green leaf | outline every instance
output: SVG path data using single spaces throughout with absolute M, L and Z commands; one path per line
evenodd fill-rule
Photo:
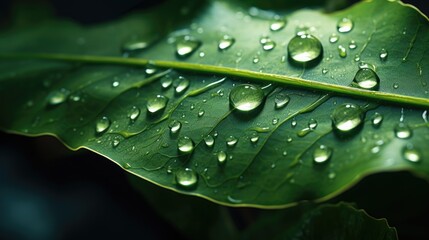
M 428 60 L 426 52 L 429 35 L 427 18 L 413 8 L 400 2 L 377 0 L 362 2 L 342 11 L 327 14 L 317 10 L 301 10 L 292 12 L 252 10 L 249 16 L 243 7 L 222 1 L 212 1 L 194 11 L 186 2 L 182 7 L 167 5 L 141 14 L 137 13 L 119 21 L 91 27 L 81 27 L 68 22 L 59 22 L 45 25 L 26 31 L 9 32 L 1 35 L 0 93 L 2 97 L 0 127 L 7 131 L 33 136 L 45 134 L 55 135 L 73 150 L 83 147 L 105 156 L 132 173 L 156 184 L 180 192 L 203 197 L 222 204 L 273 208 L 289 206 L 303 200 L 324 200 L 338 194 L 368 174 L 384 171 L 408 170 L 427 178 L 429 171 L 427 143 L 429 132 L 426 109 L 429 105 L 427 77 Z M 298 30 L 309 33 L 319 39 L 323 48 L 323 55 L 308 64 L 296 64 L 288 55 L 287 46 Z M 352 82 L 357 72 L 366 63 L 364 74 L 376 73 L 381 83 L 372 90 L 360 89 Z M 124 43 L 139 40 L 141 51 L 127 51 L 128 59 L 119 56 Z M 353 21 L 352 31 L 345 33 L 337 33 L 337 22 L 346 17 Z M 218 50 L 218 44 L 226 33 L 236 40 L 228 49 Z M 271 22 L 286 18 L 288 23 L 278 31 L 270 31 Z M 330 43 L 329 37 L 334 33 L 340 37 L 336 43 Z M 242 99 L 242 91 L 254 89 L 248 98 Z M 182 22 L 173 21 L 181 14 L 185 14 Z M 348 55 L 338 52 L 341 44 L 344 48 Z M 242 111 L 258 104 L 257 108 L 249 112 Z M 383 49 L 387 50 L 387 57 L 380 58 Z M 353 39 L 357 48 L 348 46 Z M 231 91 L 235 96 L 230 104 Z M 246 88 L 242 84 L 251 82 Z

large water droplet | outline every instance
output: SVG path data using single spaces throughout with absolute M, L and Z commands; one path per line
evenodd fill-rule
M 336 130 L 340 133 L 347 133 L 352 131 L 362 124 L 365 115 L 363 109 L 359 106 L 355 104 L 349 103 L 345 104 L 343 104 L 335 108 L 332 114 L 331 113 L 332 124 L 335 130 Z
M 215 140 L 213 136 L 211 135 L 207 135 L 204 139 L 204 141 L 207 147 L 213 147 L 215 143 Z
M 195 171 L 189 168 L 184 168 L 186 169 L 180 169 L 176 171 L 175 175 L 176 181 L 179 186 L 183 188 L 189 189 L 195 187 L 198 182 L 198 176 Z
M 338 35 L 335 33 L 334 33 L 330 35 L 329 40 L 330 43 L 334 43 L 338 42 L 339 38 L 340 38 L 339 35 Z
M 378 76 L 372 69 L 368 68 L 360 68 L 357 72 L 355 76 L 353 81 L 356 83 L 359 88 L 370 90 L 375 90 L 379 88 L 379 83 L 380 81 Z
M 291 98 L 287 95 L 283 93 L 277 93 L 274 100 L 275 104 L 275 108 L 278 109 L 280 109 L 284 107 L 289 103 L 290 99 Z
M 298 63 L 306 63 L 314 60 L 321 56 L 323 48 L 321 42 L 315 37 L 309 34 L 304 34 L 302 35 L 293 37 L 290 41 L 288 45 L 288 51 L 290 58 L 294 61 Z
M 130 120 L 133 121 L 134 121 L 139 117 L 140 113 L 140 109 L 138 107 L 134 106 L 132 106 L 128 113 L 128 115 L 127 115 Z
M 178 145 L 177 143 L 178 149 L 181 153 L 185 153 L 187 154 L 192 152 L 194 148 L 194 143 L 191 138 L 190 138 L 186 136 L 183 136 L 178 139 Z
M 262 46 L 263 50 L 267 51 L 271 50 L 275 48 L 276 44 L 273 40 L 268 37 L 265 36 L 260 39 L 260 43 Z
M 162 95 L 157 95 L 156 97 L 149 99 L 146 105 L 147 106 L 147 110 L 151 113 L 156 113 L 165 108 L 168 102 L 168 98 Z
M 181 76 L 180 76 L 178 80 L 177 85 L 175 89 L 176 93 L 181 93 L 185 91 L 189 86 L 190 85 L 190 81 L 187 79 Z
M 67 98 L 70 92 L 67 90 L 63 88 L 63 89 L 58 90 L 51 92 L 48 96 L 48 104 L 54 106 L 54 105 L 58 105 L 64 102 Z
M 352 20 L 348 18 L 343 18 L 339 20 L 337 24 L 337 28 L 338 32 L 342 33 L 346 33 L 351 31 L 352 30 L 354 25 Z
M 383 48 L 383 50 L 382 48 L 379 54 L 379 57 L 381 61 L 383 61 L 387 60 L 388 54 L 387 50 Z
M 103 116 L 103 117 L 96 121 L 96 129 L 95 129 L 97 133 L 102 133 L 106 131 L 110 126 L 111 122 L 109 118 L 105 116 Z
M 406 124 L 402 122 L 399 122 L 394 128 L 394 132 L 396 137 L 402 139 L 406 139 L 411 137 L 412 135 L 412 129 Z
M 404 159 L 415 163 L 420 162 L 421 158 L 421 155 L 419 150 L 415 148 L 414 147 L 412 144 L 407 144 L 402 150 L 402 154 Z
M 189 36 L 185 36 L 181 38 L 176 40 L 176 52 L 177 56 L 182 58 L 190 56 L 193 53 L 202 45 L 202 42 L 199 40 L 197 40 Z
M 286 26 L 287 22 L 287 20 L 283 18 L 281 18 L 273 20 L 270 24 L 270 30 L 273 31 L 278 31 L 282 29 Z
M 217 159 L 219 164 L 221 165 L 225 164 L 225 163 L 227 159 L 227 154 L 223 151 L 219 151 L 217 154 Z
M 314 150 L 313 155 L 313 161 L 318 164 L 327 162 L 331 157 L 332 155 L 332 149 L 324 145 L 320 145 L 319 147 Z
M 175 134 L 180 131 L 182 125 L 180 121 L 176 120 L 172 120 L 169 124 L 168 126 L 170 130 L 171 134 Z
M 240 111 L 246 112 L 251 111 L 255 109 L 259 106 L 260 106 L 264 99 L 264 93 L 261 88 L 258 87 L 250 84 L 241 84 L 243 85 L 238 85 L 233 88 L 230 93 L 229 97 L 231 105 L 236 109 Z
M 236 145 L 238 141 L 238 139 L 237 138 L 233 136 L 230 136 L 226 138 L 226 142 L 227 146 L 231 147 Z
M 229 35 L 224 35 L 219 42 L 218 45 L 219 50 L 225 50 L 231 47 L 235 42 L 235 38 L 234 38 Z

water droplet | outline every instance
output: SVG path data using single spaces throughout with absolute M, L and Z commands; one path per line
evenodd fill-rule
M 120 85 L 119 81 L 113 81 L 112 83 L 112 87 L 115 88 L 119 86 Z
M 379 57 L 381 61 L 383 61 L 387 60 L 388 54 L 387 50 L 383 48 L 382 48 L 379 54 Z
M 278 118 L 273 118 L 272 121 L 273 126 L 274 125 L 278 124 L 279 120 Z
M 338 32 L 342 33 L 346 33 L 351 31 L 353 29 L 353 25 L 354 25 L 352 20 L 348 18 L 343 18 L 339 20 L 337 24 L 337 28 Z
M 406 124 L 402 122 L 399 122 L 394 128 L 394 132 L 396 137 L 402 139 L 406 139 L 411 137 L 412 135 L 412 129 Z
M 359 88 L 370 90 L 375 90 L 379 88 L 379 83 L 380 81 L 378 76 L 372 69 L 368 68 L 360 68 L 357 72 L 354 78 L 354 83 L 356 83 Z
M 339 45 L 338 48 L 338 52 L 340 57 L 344 58 L 347 57 L 347 51 L 345 47 L 341 45 Z
M 328 178 L 330 179 L 334 179 L 336 176 L 335 172 L 331 172 L 328 174 Z
M 398 83 L 394 83 L 393 86 L 394 89 L 398 89 L 399 88 L 399 84 Z
M 213 147 L 215 142 L 215 140 L 213 136 L 209 135 L 207 135 L 204 139 L 204 141 L 207 147 Z
M 260 39 L 260 43 L 262 46 L 263 50 L 268 51 L 269 51 L 275 48 L 276 44 L 273 40 L 268 37 L 265 36 Z
M 189 168 L 183 168 L 185 169 L 180 169 L 176 171 L 175 176 L 176 181 L 179 186 L 183 188 L 189 189 L 195 187 L 198 182 L 198 176 L 195 171 Z
M 357 127 L 361 125 L 364 119 L 364 112 L 361 107 L 355 104 L 349 103 L 345 103 L 347 104 L 338 105 L 340 106 L 336 107 L 331 115 L 332 122 L 334 129 L 341 133 L 345 133 L 350 132 L 357 128 Z
M 295 32 L 297 36 L 307 35 L 310 34 L 310 29 L 309 27 L 304 25 L 299 25 L 301 26 L 296 27 Z
M 116 135 L 112 141 L 112 147 L 114 148 L 118 147 L 122 139 L 121 137 L 117 136 Z
M 123 166 L 124 169 L 130 169 L 131 167 L 132 166 L 128 163 L 125 163 Z
M 190 81 L 187 79 L 181 76 L 180 76 L 178 80 L 177 85 L 175 89 L 176 93 L 181 93 L 185 91 L 189 86 L 190 85 Z
M 330 43 L 334 43 L 338 42 L 339 38 L 340 38 L 339 35 L 338 35 L 335 33 L 334 33 L 330 35 L 329 40 Z
M 132 107 L 129 111 L 127 117 L 128 115 L 128 118 L 132 121 L 134 121 L 139 117 L 140 113 L 140 109 L 138 107 L 134 106 L 132 106 Z
M 331 157 L 332 155 L 332 149 L 324 145 L 320 145 L 319 147 L 314 150 L 313 155 L 313 161 L 318 164 L 327 162 Z
M 190 106 L 190 110 L 194 110 L 195 108 L 195 104 L 191 104 Z
M 288 154 L 288 152 L 286 150 L 282 152 L 282 156 L 287 156 Z
M 169 88 L 172 84 L 173 82 L 173 78 L 172 80 L 171 76 L 167 75 L 163 77 L 160 81 L 161 81 L 161 85 L 163 89 Z
M 323 68 L 322 70 L 322 74 L 324 74 L 324 75 L 328 73 L 330 71 L 326 68 Z
M 308 124 L 308 128 L 311 128 L 309 129 L 314 130 L 318 125 L 318 124 L 317 120 L 316 120 L 312 118 L 312 119 L 309 120 Z
M 254 132 L 253 132 L 250 137 L 250 141 L 253 143 L 254 143 L 258 142 L 259 138 L 259 137 L 258 133 Z
M 219 151 L 217 154 L 217 159 L 219 164 L 221 165 L 225 164 L 225 163 L 227 159 L 227 154 L 223 151 Z
M 170 128 L 170 132 L 173 134 L 175 134 L 179 131 L 180 131 L 182 125 L 180 121 L 176 120 L 172 120 L 169 124 L 168 127 Z
M 243 85 L 238 85 L 233 88 L 230 93 L 229 97 L 231 105 L 236 109 L 240 111 L 246 112 L 251 111 L 255 109 L 259 106 L 260 106 L 264 99 L 264 93 L 261 88 L 258 87 L 250 84 L 241 84 Z
M 178 150 L 182 153 L 191 153 L 193 151 L 194 147 L 194 143 L 191 138 L 190 138 L 186 136 L 183 136 L 178 139 L 177 147 L 178 145 Z
M 52 106 L 61 104 L 62 103 L 66 100 L 69 94 L 69 91 L 63 88 L 62 89 L 51 92 L 48 96 L 48 101 L 49 105 L 53 105 Z
M 234 38 L 229 35 L 224 35 L 219 42 L 218 45 L 219 50 L 225 50 L 231 47 L 235 42 L 235 38 Z
M 203 110 L 199 110 L 198 115 L 198 117 L 202 117 L 205 113 L 205 111 Z
M 111 123 L 109 118 L 105 116 L 103 116 L 103 117 L 96 121 L 96 132 L 98 133 L 102 133 L 104 132 L 109 128 Z
M 190 56 L 193 53 L 202 45 L 202 42 L 193 38 L 189 36 L 186 36 L 176 41 L 176 52 L 177 56 L 182 58 Z
M 381 113 L 375 112 L 372 117 L 371 120 L 372 126 L 376 128 L 380 127 L 381 124 L 383 120 L 383 115 L 379 114 Z
M 420 154 L 421 155 L 419 150 L 415 148 L 414 147 L 412 144 L 407 144 L 402 150 L 402 154 L 404 159 L 415 163 L 420 162 L 421 158 Z
M 227 146 L 231 147 L 236 145 L 238 141 L 238 139 L 237 138 L 233 136 L 230 136 L 226 138 L 226 142 Z
M 291 127 L 293 127 L 293 128 L 297 126 L 297 122 L 294 118 L 291 122 Z
M 147 75 L 151 75 L 155 73 L 156 73 L 157 69 L 155 67 L 151 66 L 149 68 L 148 66 L 145 70 L 145 72 Z
M 259 62 L 259 56 L 254 56 L 252 62 L 255 64 Z
M 357 45 L 355 41 L 353 40 L 352 39 L 349 43 L 349 49 L 353 49 L 352 50 L 357 48 Z
M 359 68 L 362 69 L 370 69 L 374 71 L 375 71 L 376 67 L 372 64 L 362 61 L 360 61 L 358 65 Z
M 293 37 L 290 41 L 288 45 L 288 51 L 290 58 L 294 61 L 298 63 L 306 63 L 314 60 L 321 56 L 323 48 L 321 42 L 315 37 L 309 34 L 304 34 L 302 35 Z
M 146 105 L 147 106 L 147 110 L 151 113 L 155 113 L 161 111 L 159 110 L 163 110 L 166 106 L 168 102 L 168 98 L 162 95 L 158 95 L 154 98 L 149 99 Z
M 274 20 L 270 23 L 270 30 L 273 31 L 278 31 L 282 29 L 286 26 L 287 22 L 287 20 L 283 18 L 279 18 Z
M 275 108 L 278 109 L 280 109 L 284 107 L 289 103 L 290 99 L 291 98 L 287 95 L 283 93 L 277 93 L 274 100 L 275 104 Z
M 304 137 L 309 134 L 312 130 L 311 129 L 307 127 L 308 128 L 304 128 L 298 131 L 297 134 L 298 137 Z
M 122 45 L 122 50 L 123 54 L 128 54 L 138 52 L 143 50 L 147 48 L 149 45 L 148 43 L 139 39 L 134 39 L 126 42 Z

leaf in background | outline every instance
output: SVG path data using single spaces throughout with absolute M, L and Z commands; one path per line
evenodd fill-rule
M 429 137 L 427 114 L 428 101 L 427 66 L 428 20 L 415 9 L 400 2 L 378 0 L 359 3 L 343 11 L 327 14 L 314 10 L 301 10 L 289 13 L 280 11 L 273 12 L 254 8 L 249 9 L 223 1 L 213 1 L 195 11 L 187 5 L 166 5 L 152 11 L 133 15 L 117 22 L 83 28 L 67 22 L 60 22 L 41 26 L 32 30 L 6 33 L 1 36 L 0 92 L 2 96 L 1 111 L 6 114 L 0 121 L 1 128 L 7 131 L 33 136 L 51 134 L 59 137 L 65 144 L 74 149 L 84 147 L 105 156 L 132 173 L 166 188 L 206 198 L 219 203 L 236 206 L 285 207 L 303 200 L 325 200 L 339 193 L 366 175 L 380 171 L 409 170 L 427 178 L 429 172 L 428 151 L 425 144 Z M 176 25 L 177 14 L 184 16 L 183 25 Z M 170 29 L 174 30 L 160 41 L 158 35 Z M 37 58 L 32 60 L 19 60 L 15 58 Z M 105 56 L 119 56 L 121 51 L 126 58 Z M 165 19 L 163 27 L 157 25 Z M 298 62 L 314 59 L 302 64 Z

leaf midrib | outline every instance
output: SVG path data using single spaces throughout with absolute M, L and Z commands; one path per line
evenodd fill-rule
M 429 108 L 429 98 L 423 98 L 384 92 L 368 90 L 357 88 L 310 80 L 294 77 L 276 74 L 256 72 L 249 70 L 195 63 L 172 61 L 153 60 L 140 58 L 130 58 L 103 56 L 62 54 L 38 53 L 21 54 L 19 53 L 12 53 L 10 54 L 0 54 L 0 60 L 21 59 L 29 59 L 50 60 L 85 63 L 98 64 L 107 64 L 137 66 L 144 66 L 149 65 L 161 68 L 170 68 L 183 71 L 204 73 L 207 74 L 215 74 L 227 76 L 232 76 L 260 82 L 273 82 L 305 89 L 335 93 L 341 95 L 363 99 L 367 100 L 370 99 L 380 102 L 385 102 L 403 106 L 406 105 L 421 108 Z

